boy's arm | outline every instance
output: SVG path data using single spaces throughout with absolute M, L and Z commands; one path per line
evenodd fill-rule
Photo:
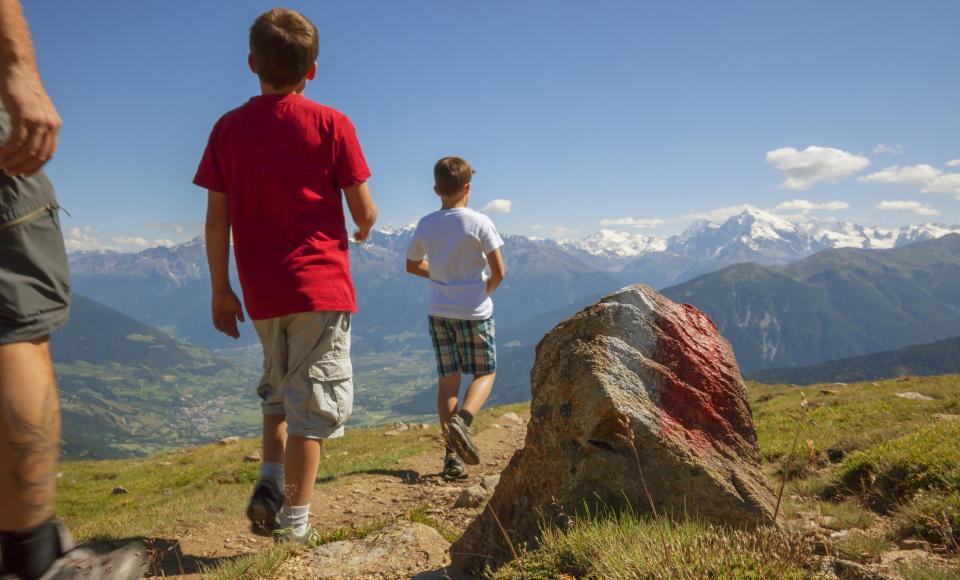
M 244 322 L 244 317 L 241 302 L 231 288 L 229 275 L 230 230 L 229 197 L 225 194 L 210 190 L 208 194 L 208 204 L 205 228 L 206 248 L 212 286 L 212 318 L 215 329 L 235 339 L 239 337 L 237 321 Z
M 354 234 L 354 240 L 358 242 L 362 242 L 366 240 L 372 227 L 376 221 L 378 212 L 367 183 L 365 181 L 344 189 L 347 202 L 353 221 L 357 226 L 357 230 Z
M 416 261 L 407 259 L 406 269 L 408 273 L 421 277 L 429 279 L 430 276 L 429 271 L 429 264 L 427 260 L 422 260 Z
M 492 295 L 503 280 L 506 272 L 506 267 L 499 247 L 486 255 L 491 272 L 491 276 L 487 279 L 487 293 Z

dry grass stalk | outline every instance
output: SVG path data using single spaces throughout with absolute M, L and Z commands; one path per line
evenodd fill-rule
M 789 476 L 789 471 L 799 440 L 802 427 L 808 411 L 809 406 L 805 396 L 802 395 L 801 412 L 797 419 L 796 425 L 796 429 L 790 452 L 787 457 L 782 470 L 782 478 L 780 488 L 778 492 L 776 505 L 773 517 L 775 523 L 779 514 L 786 483 Z

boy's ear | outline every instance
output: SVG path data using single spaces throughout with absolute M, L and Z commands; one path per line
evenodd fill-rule
M 465 186 L 464 188 L 464 192 L 465 194 L 469 194 L 471 190 L 471 186 L 472 184 L 468 182 Z
M 315 77 L 317 72 L 317 64 L 315 61 L 311 66 L 309 70 L 308 70 L 305 78 L 309 81 L 313 81 Z
M 255 74 L 257 74 L 256 66 L 253 58 L 252 54 L 248 54 L 248 65 L 250 70 Z

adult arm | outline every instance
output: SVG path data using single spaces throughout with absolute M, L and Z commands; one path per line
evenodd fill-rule
M 9 175 L 29 175 L 38 171 L 54 154 L 62 121 L 41 82 L 36 64 L 32 40 L 19 0 L 0 0 L 0 98 L 11 119 L 11 131 L 5 143 L 0 148 L 0 169 Z
M 352 218 L 357 227 L 354 237 L 354 241 L 363 242 L 368 238 L 369 233 L 377 219 L 377 209 L 366 181 L 344 189 L 348 207 Z
M 506 271 L 506 267 L 499 247 L 486 255 L 491 272 L 491 276 L 487 279 L 487 293 L 492 294 L 504 279 Z
M 229 198 L 226 194 L 210 190 L 208 194 L 208 203 L 205 230 L 207 255 L 212 287 L 212 321 L 217 330 L 235 339 L 239 337 L 237 321 L 244 322 L 244 317 L 241 302 L 232 289 L 229 276 L 230 229 Z
M 406 269 L 408 273 L 421 277 L 429 279 L 430 276 L 429 271 L 429 264 L 427 260 L 421 260 L 417 261 L 408 259 L 406 263 Z

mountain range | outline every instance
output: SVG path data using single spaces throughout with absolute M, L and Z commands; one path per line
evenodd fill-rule
M 926 225 L 887 230 L 845 224 L 795 223 L 752 207 L 722 222 L 695 224 L 682 233 L 667 239 L 605 231 L 579 241 L 560 241 L 505 235 L 508 276 L 495 297 L 499 359 L 498 379 L 492 403 L 527 400 L 536 343 L 556 323 L 619 287 L 640 282 L 662 288 L 669 297 L 702 307 L 732 343 L 744 373 L 785 366 L 806 365 L 954 337 L 960 321 L 959 236 L 945 235 L 960 228 Z M 250 323 L 241 328 L 241 341 L 232 341 L 215 332 L 209 322 L 209 285 L 203 240 L 199 238 L 179 246 L 152 248 L 138 253 L 88 252 L 70 255 L 76 301 L 72 323 L 54 339 L 54 354 L 65 395 L 65 431 L 69 436 L 71 455 L 113 456 L 153 449 L 171 439 L 178 443 L 207 440 L 230 429 L 243 432 L 256 427 L 256 398 L 252 394 L 257 378 L 259 350 Z M 372 421 L 431 413 L 435 404 L 429 336 L 426 331 L 427 283 L 404 272 L 404 256 L 413 228 L 375 230 L 366 244 L 351 246 L 351 262 L 360 308 L 354 323 L 355 366 L 358 370 L 357 421 Z
M 856 357 L 846 358 L 810 366 L 770 369 L 748 373 L 747 378 L 755 381 L 767 383 L 785 383 L 803 385 L 832 382 L 852 382 L 874 380 L 896 377 L 960 374 L 960 336 L 934 343 L 911 346 L 901 349 Z
M 808 365 L 955 337 L 960 326 L 960 234 L 951 235 L 890 250 L 861 250 L 849 248 L 827 250 L 785 266 L 763 266 L 756 264 L 738 264 L 665 290 L 664 294 L 675 301 L 690 303 L 707 313 L 724 336 L 732 343 L 740 366 L 747 371 L 778 367 Z

